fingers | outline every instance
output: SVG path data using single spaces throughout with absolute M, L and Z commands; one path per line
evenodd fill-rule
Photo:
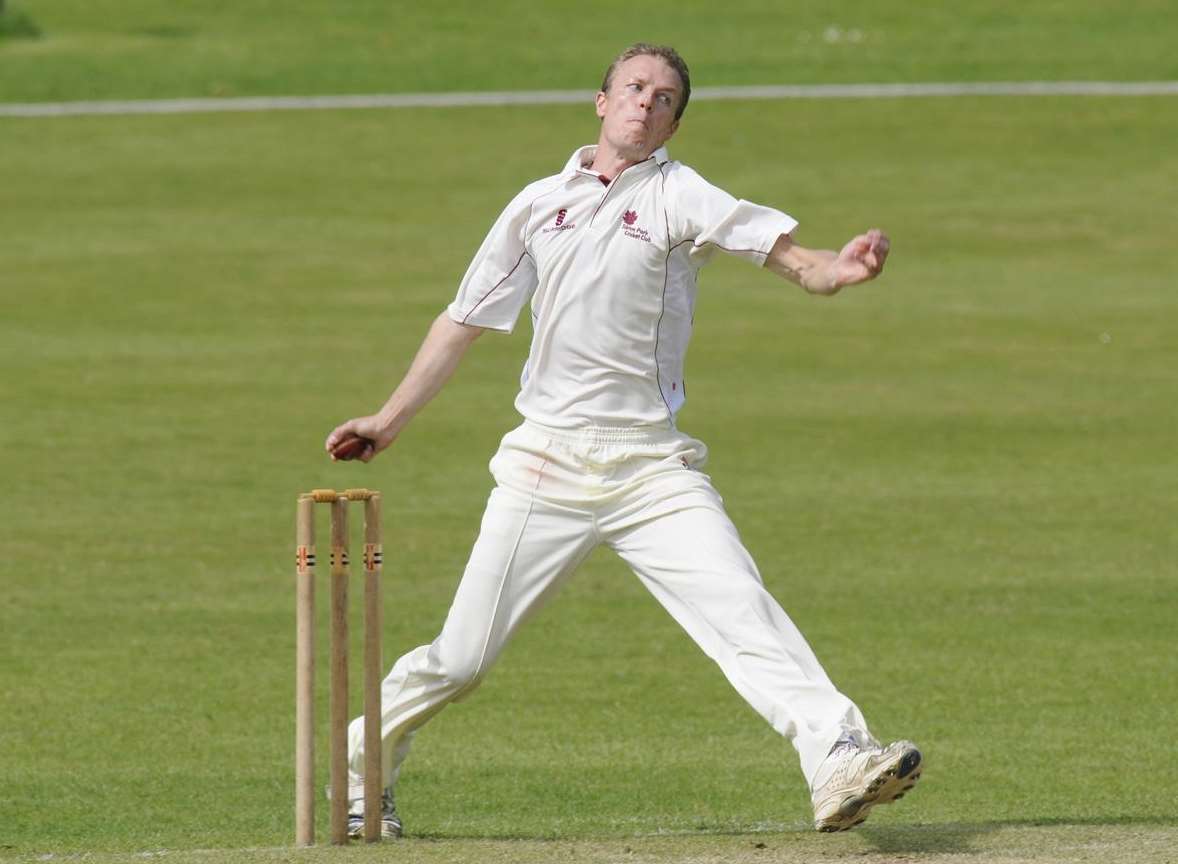
M 345 423 L 338 426 L 329 433 L 324 443 L 324 448 L 327 452 L 331 452 L 337 448 L 341 443 L 350 438 L 357 437 L 353 431 L 355 420 L 350 420 Z
M 330 454 L 333 461 L 349 461 L 357 458 L 367 462 L 375 453 L 374 442 L 367 438 L 356 436 L 345 439 L 329 450 Z
M 890 240 L 880 229 L 873 229 L 865 235 L 869 244 L 867 259 L 869 266 L 873 269 L 873 273 L 877 275 L 882 270 L 890 249 Z
M 370 418 L 361 417 L 351 419 L 333 429 L 325 439 L 324 448 L 334 461 L 346 461 L 357 460 L 368 462 L 376 455 L 379 450 L 376 439 L 372 435 Z
M 881 272 L 890 250 L 890 241 L 880 229 L 872 229 L 864 234 L 854 237 L 844 248 L 840 256 L 848 263 L 852 263 L 861 267 L 863 272 L 858 282 L 873 278 Z

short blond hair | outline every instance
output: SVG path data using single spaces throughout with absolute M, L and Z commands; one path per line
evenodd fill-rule
M 605 73 L 600 91 L 608 93 L 616 69 L 624 62 L 638 56 L 652 56 L 660 58 L 678 74 L 682 88 L 682 97 L 675 114 L 675 121 L 680 119 L 687 105 L 691 91 L 689 70 L 683 58 L 672 47 L 639 42 L 627 48 L 613 60 Z

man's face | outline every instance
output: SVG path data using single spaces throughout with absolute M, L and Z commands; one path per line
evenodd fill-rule
M 640 54 L 624 62 L 615 70 L 608 92 L 599 92 L 596 97 L 596 113 L 602 120 L 601 137 L 627 159 L 642 161 L 669 140 L 679 126 L 674 114 L 682 96 L 682 87 L 677 73 L 660 57 Z

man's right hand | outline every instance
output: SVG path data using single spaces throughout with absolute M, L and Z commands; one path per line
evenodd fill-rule
M 346 461 L 357 459 L 367 463 L 392 443 L 393 437 L 382 428 L 377 415 L 351 419 L 333 429 L 325 441 L 325 449 L 330 455 L 333 461 Z

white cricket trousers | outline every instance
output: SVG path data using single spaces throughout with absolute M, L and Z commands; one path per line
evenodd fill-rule
M 383 780 L 393 786 L 414 732 L 450 702 L 463 697 L 476 687 L 520 625 L 557 591 L 595 547 L 603 543 L 618 553 L 653 595 L 720 668 L 742 697 L 796 748 L 807 783 L 840 736 L 870 737 L 859 709 L 833 686 L 805 639 L 766 589 L 707 475 L 700 471 L 707 457 L 705 445 L 671 428 L 553 430 L 527 422 L 506 435 L 490 466 L 497 485 L 490 495 L 477 540 L 439 637 L 399 658 L 382 685 Z M 349 727 L 349 798 L 363 802 L 363 719 L 358 717 Z

